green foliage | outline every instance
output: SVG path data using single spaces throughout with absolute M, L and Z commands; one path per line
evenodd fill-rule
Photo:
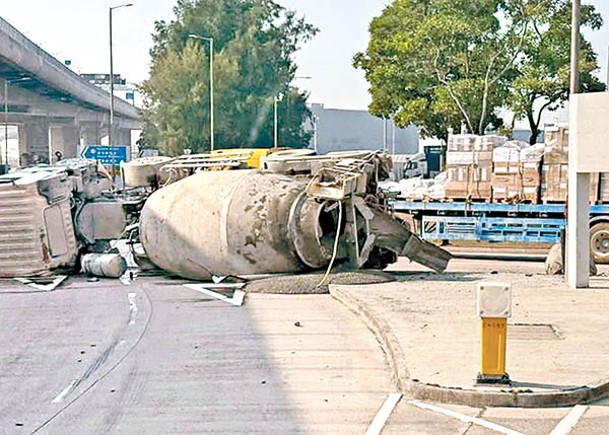
M 354 67 L 364 69 L 373 99 L 369 109 L 374 115 L 393 118 L 397 125 L 405 126 L 413 122 L 422 128 L 422 135 L 446 138 L 448 128 L 459 130 L 462 125 L 471 133 L 481 134 L 490 128 L 503 128 L 498 112 L 502 108 L 511 108 L 518 118 L 525 117 L 532 119 L 533 107 L 541 100 L 550 101 L 545 107 L 556 108 L 568 95 L 568 74 L 570 35 L 570 2 L 566 0 L 394 0 L 370 25 L 371 39 L 366 51 L 354 56 Z M 597 67 L 596 57 L 587 41 L 583 41 L 581 66 L 583 91 L 600 90 L 602 85 L 591 74 Z M 583 6 L 582 24 L 597 29 L 603 22 L 592 6 Z
M 311 38 L 318 30 L 271 0 L 179 0 L 174 8 L 175 19 L 168 23 L 163 21 L 155 22 L 154 45 L 151 51 L 151 64 L 150 77 L 141 87 L 146 99 L 144 114 L 144 138 L 169 154 L 180 154 L 185 147 L 204 152 L 210 148 L 209 41 L 188 37 L 193 35 L 214 39 L 214 120 L 216 148 L 249 147 L 265 147 L 273 144 L 273 105 L 275 96 L 284 95 L 285 101 L 279 102 L 279 145 L 303 146 L 308 143 L 311 134 L 302 127 L 311 114 L 305 104 L 308 95 L 290 87 L 296 68 L 292 58 L 300 43 Z
M 421 126 L 423 135 L 445 138 L 449 127 L 458 130 L 463 122 L 468 130 L 476 133 L 483 132 L 494 119 L 493 112 L 507 93 L 506 78 L 512 71 L 514 50 L 504 44 L 505 40 L 514 40 L 517 26 L 509 32 L 502 29 L 495 12 L 502 2 L 498 0 L 396 0 L 372 21 L 370 28 L 371 38 L 367 51 L 354 56 L 354 65 L 365 70 L 373 100 L 369 110 L 377 116 L 392 117 L 396 124 L 403 126 L 413 123 Z
M 513 91 L 508 102 L 509 107 L 514 113 L 517 119 L 527 118 L 531 131 L 530 143 L 535 142 L 540 130 L 541 116 L 546 109 L 555 110 L 563 105 L 569 96 L 570 76 L 571 2 L 567 0 L 547 0 L 543 2 L 529 2 L 527 12 L 531 25 L 528 31 L 523 53 L 518 65 L 518 74 L 512 84 Z M 579 64 L 580 76 L 580 91 L 585 92 L 603 91 L 605 87 L 592 73 L 598 68 L 597 57 L 588 41 L 582 38 Z M 593 6 L 585 5 L 582 7 L 581 20 L 582 26 L 597 30 L 602 26 L 602 19 Z

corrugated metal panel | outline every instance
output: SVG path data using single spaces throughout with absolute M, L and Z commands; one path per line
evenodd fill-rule
M 75 260 L 77 247 L 70 211 L 69 202 L 65 200 L 53 205 L 57 212 L 52 214 L 55 218 L 51 227 L 62 229 L 66 247 L 60 255 L 54 256 L 49 247 L 49 239 L 44 218 L 45 209 L 49 208 L 46 199 L 38 194 L 37 184 L 24 185 L 0 185 L 0 277 L 30 276 L 43 274 L 56 267 L 72 265 Z

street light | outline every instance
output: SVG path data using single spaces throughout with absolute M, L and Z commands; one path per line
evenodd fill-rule
M 278 146 L 278 114 L 277 109 L 278 97 L 276 94 L 274 97 L 274 113 L 273 134 L 273 148 L 277 148 Z
M 313 121 L 313 144 L 315 153 L 317 154 L 318 150 L 318 127 L 319 117 L 314 114 L 312 115 Z
M 188 37 L 190 38 L 197 39 L 209 42 L 210 46 L 210 98 L 210 150 L 214 152 L 214 93 L 213 70 L 214 42 L 213 37 L 204 37 L 194 34 L 189 34 Z
M 113 14 L 113 10 L 118 8 L 129 7 L 133 6 L 132 2 L 111 7 L 109 7 L 109 42 L 110 64 L 110 112 L 109 128 L 108 137 L 108 145 L 111 146 L 112 144 L 112 135 L 114 119 L 114 83 L 113 60 L 113 20 L 112 22 Z

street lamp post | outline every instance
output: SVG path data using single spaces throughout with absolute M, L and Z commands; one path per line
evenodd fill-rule
M 383 151 L 387 152 L 387 118 L 384 118 L 383 121 Z
M 313 144 L 315 153 L 319 152 L 318 151 L 318 124 L 319 118 L 315 115 L 313 115 Z
M 189 34 L 188 37 L 191 38 L 203 40 L 210 43 L 210 67 L 209 65 L 210 72 L 210 126 L 210 150 L 214 151 L 215 140 L 214 127 L 214 91 L 213 68 L 214 46 L 214 41 L 213 37 L 204 37 L 194 34 Z
M 277 110 L 278 96 L 274 96 L 274 113 L 273 134 L 273 148 L 277 148 L 278 146 L 278 114 Z
M 114 119 L 114 82 L 113 59 L 113 10 L 124 7 L 130 7 L 134 4 L 128 3 L 110 7 L 109 8 L 109 44 L 110 66 L 110 115 L 109 122 L 108 141 L 108 145 L 111 146 L 112 144 L 112 138 Z
M 394 122 L 392 119 L 392 125 L 391 123 L 392 129 L 392 155 L 395 155 L 396 153 L 396 131 Z

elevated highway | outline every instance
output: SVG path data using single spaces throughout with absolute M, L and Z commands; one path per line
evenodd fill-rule
M 18 126 L 19 156 L 10 161 L 11 166 L 34 155 L 43 160 L 50 160 L 55 151 L 60 151 L 66 157 L 76 156 L 78 144 L 82 142 L 86 144 L 99 144 L 102 138 L 108 134 L 109 125 L 110 97 L 109 93 L 83 79 L 33 42 L 5 20 L 0 17 L 0 81 L 2 100 L 0 122 Z M 116 144 L 131 145 L 131 130 L 140 128 L 140 120 L 137 108 L 115 96 L 114 107 L 113 138 Z M 0 162 L 5 163 L 4 152 Z M 8 110 L 4 113 L 5 100 Z

